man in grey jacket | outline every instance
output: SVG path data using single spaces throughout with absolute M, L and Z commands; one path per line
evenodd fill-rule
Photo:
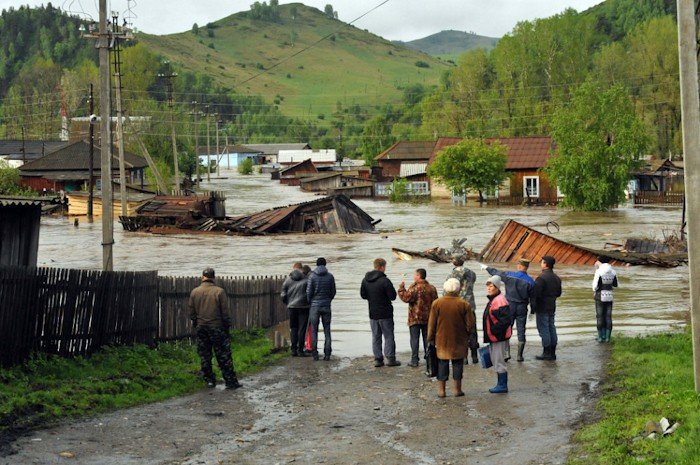
M 319 322 L 322 322 L 324 331 L 324 361 L 330 360 L 332 350 L 331 345 L 331 303 L 336 294 L 335 280 L 332 274 L 327 271 L 325 258 L 321 257 L 316 260 L 316 269 L 310 273 L 307 286 L 307 299 L 310 303 L 309 324 L 313 327 L 312 336 L 312 356 L 314 361 L 318 361 L 319 357 L 317 348 L 318 342 L 318 334 Z
M 306 330 L 307 330 L 309 315 L 309 303 L 307 299 L 307 279 L 302 270 L 303 268 L 302 264 L 298 262 L 293 264 L 293 270 L 283 283 L 281 294 L 281 298 L 288 308 L 291 343 L 291 352 L 292 356 L 305 356 L 304 350 Z

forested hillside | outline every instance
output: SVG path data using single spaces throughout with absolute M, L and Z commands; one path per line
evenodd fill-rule
M 252 4 L 252 10 L 176 35 L 157 38 L 149 35 L 123 50 L 124 106 L 129 115 L 151 116 L 151 126 L 143 132 L 150 149 L 165 167 L 170 165 L 169 112 L 165 82 L 156 75 L 174 71 L 174 116 L 183 165 L 191 164 L 196 132 L 204 146 L 207 120 L 213 133 L 217 120 L 222 139 L 237 143 L 303 141 L 319 148 L 337 148 L 342 155 L 372 157 L 398 139 L 433 139 L 439 136 L 496 136 L 550 134 L 552 113 L 567 103 L 575 89 L 590 80 L 604 88 L 622 84 L 654 141 L 649 151 L 662 156 L 680 153 L 680 123 L 677 42 L 673 0 L 609 0 L 584 12 L 569 10 L 552 17 L 519 23 L 489 51 L 480 49 L 461 55 L 454 66 L 413 53 L 358 29 L 345 27 L 333 15 L 297 4 L 280 6 L 275 1 Z M 65 16 L 49 5 L 36 9 L 23 8 L 3 12 L 0 22 L 0 70 L 0 137 L 58 137 L 61 105 L 69 116 L 87 115 L 87 84 L 98 82 L 94 53 L 89 41 L 79 38 L 77 19 Z M 326 40 L 297 57 L 280 61 L 325 36 Z M 196 111 L 199 128 L 193 123 Z

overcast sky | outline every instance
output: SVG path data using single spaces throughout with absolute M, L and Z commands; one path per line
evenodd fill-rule
M 569 7 L 581 11 L 601 2 L 603 0 L 388 0 L 390 1 L 354 24 L 391 40 L 413 40 L 447 29 L 471 31 L 481 35 L 500 37 L 507 33 L 520 21 L 551 16 Z M 133 9 L 136 17 L 133 25 L 145 32 L 161 34 L 179 32 L 190 29 L 193 23 L 204 24 L 240 11 L 248 10 L 252 0 L 137 0 Z M 383 0 L 304 0 L 305 4 L 321 9 L 330 2 L 337 11 L 341 20 L 349 22 L 381 3 Z M 96 16 L 96 0 L 56 0 L 52 3 L 66 11 L 83 12 Z M 0 8 L 17 7 L 24 4 L 38 5 L 46 2 L 27 0 L 0 0 Z M 108 0 L 111 9 L 123 12 L 127 9 L 127 0 Z M 293 1 L 280 0 L 282 5 Z

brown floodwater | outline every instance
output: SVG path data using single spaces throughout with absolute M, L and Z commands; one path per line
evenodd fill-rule
M 648 207 L 644 208 L 624 207 L 605 213 L 578 213 L 555 207 L 480 207 L 474 203 L 456 207 L 449 201 L 435 201 L 419 205 L 393 204 L 386 201 L 356 200 L 357 204 L 376 219 L 382 219 L 378 234 L 332 235 L 295 235 L 256 237 L 185 235 L 165 236 L 124 232 L 119 223 L 115 224 L 114 265 L 117 270 L 157 270 L 164 275 L 198 275 L 205 266 L 214 266 L 219 275 L 267 275 L 286 274 L 295 260 L 313 265 L 317 256 L 325 256 L 337 281 L 338 294 L 333 304 L 333 322 L 334 354 L 341 356 L 359 356 L 371 353 L 367 305 L 359 296 L 360 280 L 371 267 L 373 258 L 383 257 L 388 260 L 388 275 L 397 287 L 404 274 L 410 280 L 415 267 L 427 268 L 428 280 L 439 288 L 452 266 L 424 260 L 400 261 L 391 256 L 391 247 L 421 251 L 436 246 L 450 246 L 452 238 L 466 238 L 468 246 L 479 252 L 505 219 L 513 219 L 543 231 L 547 221 L 556 221 L 560 227 L 557 238 L 592 248 L 602 248 L 606 242 L 620 243 L 630 236 L 663 237 L 664 231 L 677 229 L 681 219 L 680 208 Z M 620 287 L 615 294 L 614 333 L 637 334 L 667 330 L 684 322 L 684 313 L 688 308 L 688 268 L 684 266 L 669 270 L 650 267 L 618 267 Z M 98 219 L 90 225 L 83 217 L 77 229 L 68 218 L 44 218 L 40 235 L 39 266 L 100 269 L 101 265 L 101 223 Z M 268 175 L 243 177 L 228 171 L 229 178 L 201 184 L 203 189 L 226 191 L 228 215 L 244 214 L 271 207 L 312 200 L 315 196 L 270 180 Z M 558 303 L 557 324 L 562 341 L 593 337 L 595 333 L 595 314 L 590 283 L 594 271 L 592 267 L 561 266 L 555 268 L 563 280 L 564 293 Z M 398 351 L 408 351 L 408 330 L 406 326 L 406 305 L 399 301 L 395 305 Z M 478 316 L 486 303 L 485 286 L 478 283 L 476 297 Z M 527 331 L 529 340 L 539 344 L 534 320 L 530 320 Z M 468 262 L 482 283 L 488 278 L 475 262 Z M 540 272 L 535 263 L 530 274 Z

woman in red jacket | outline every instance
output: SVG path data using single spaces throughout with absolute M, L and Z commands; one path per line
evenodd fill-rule
M 505 359 L 509 342 L 512 332 L 513 315 L 508 302 L 501 292 L 503 283 L 499 275 L 493 275 L 486 281 L 488 302 L 483 315 L 483 323 L 484 343 L 490 344 L 490 357 L 498 380 L 497 385 L 488 390 L 492 393 L 508 393 L 508 382 L 507 367 Z

